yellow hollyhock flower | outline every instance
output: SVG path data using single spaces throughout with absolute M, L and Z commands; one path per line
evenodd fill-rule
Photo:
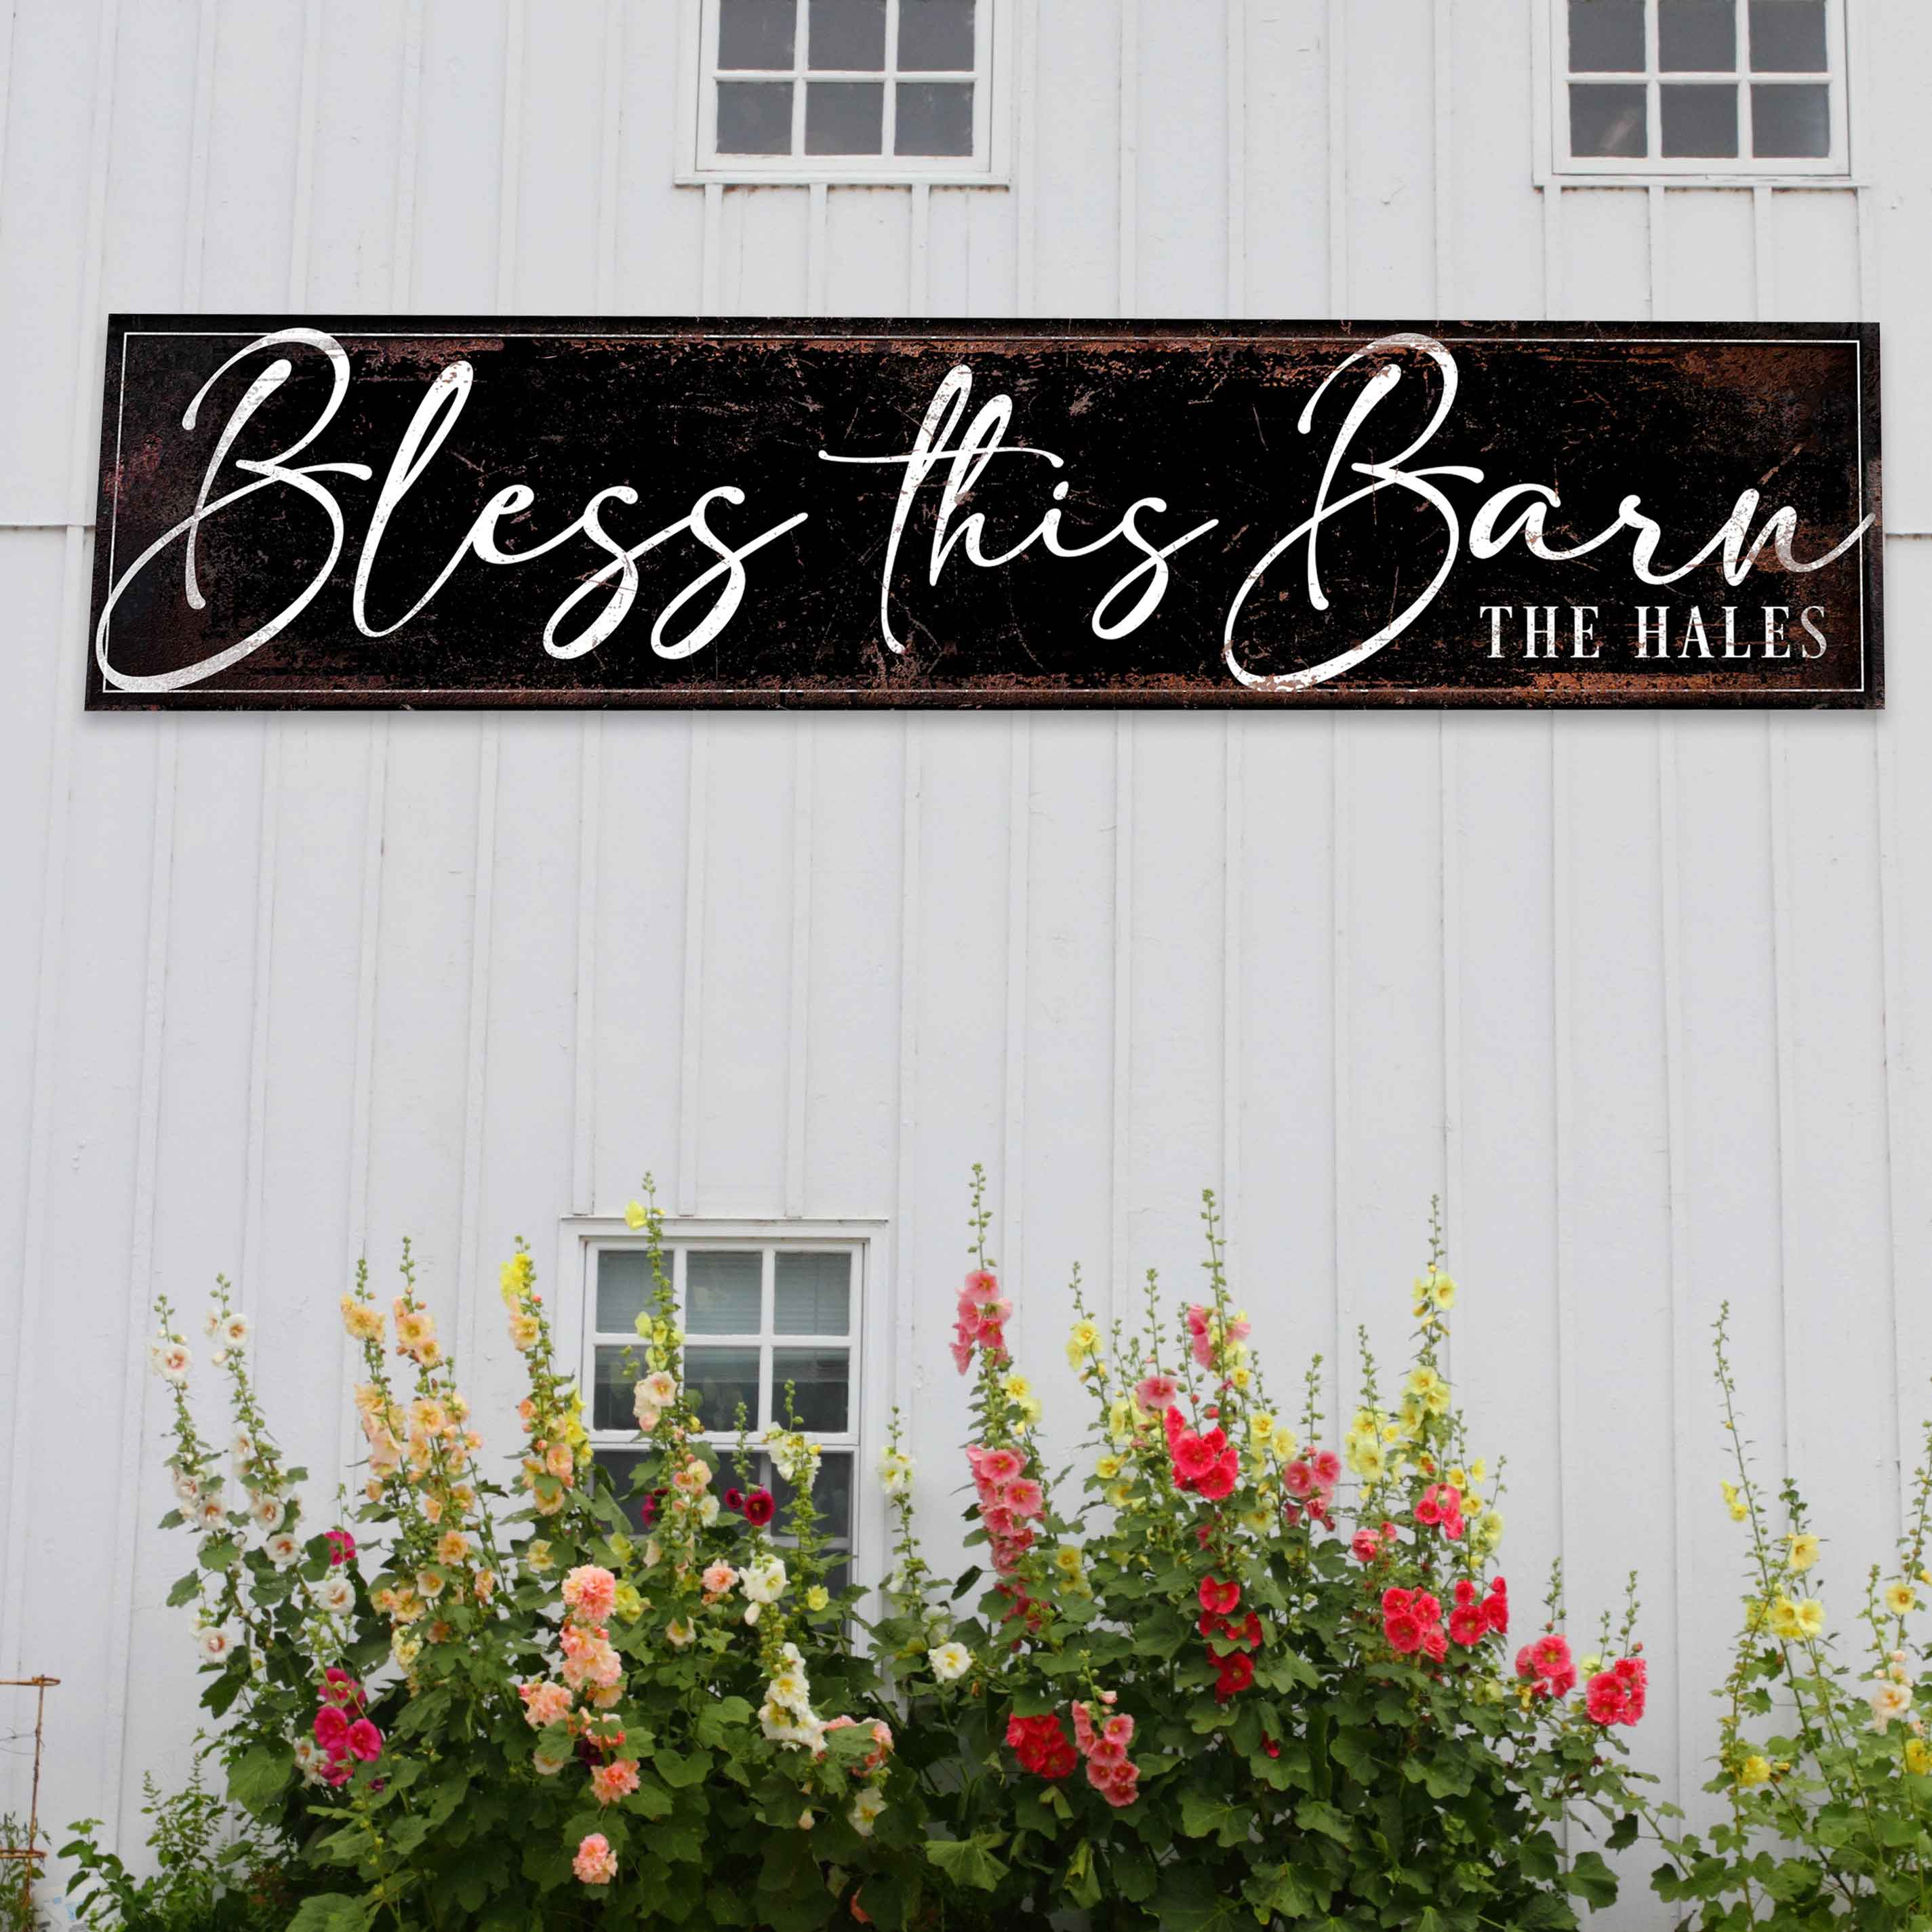
M 1790 1598 L 1780 1594 L 1769 1609 L 1767 1621 L 1772 1634 L 1781 1638 L 1792 1639 L 1802 1634 L 1798 1605 Z
M 1932 1775 L 1932 1750 L 1922 1738 L 1916 1736 L 1907 1738 L 1904 1747 L 1904 1760 L 1906 1769 L 1912 1774 L 1918 1776 Z
M 1809 1532 L 1793 1532 L 1787 1538 L 1789 1567 L 1796 1573 L 1802 1574 L 1813 1568 L 1818 1561 L 1821 1552 L 1820 1540 L 1815 1534 Z
M 1753 1754 L 1745 1757 L 1738 1768 L 1736 1780 L 1741 1787 L 1762 1785 L 1769 1782 L 1772 1774 L 1770 1762 L 1762 1754 Z
M 1887 1586 L 1883 1592 L 1883 1600 L 1888 1612 L 1896 1616 L 1904 1616 L 1917 1607 L 1918 1599 L 1910 1585 L 1903 1582 L 1897 1582 Z
M 634 1198 L 627 1202 L 624 1212 L 624 1216 L 627 1226 L 633 1232 L 639 1231 L 645 1226 L 649 1218 L 646 1209 Z

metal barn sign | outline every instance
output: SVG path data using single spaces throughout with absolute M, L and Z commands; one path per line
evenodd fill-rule
M 1868 325 L 1462 325 L 303 319 L 121 316 L 110 328 L 88 702 L 90 708 L 585 706 L 1877 705 L 1882 698 L 1877 329 Z

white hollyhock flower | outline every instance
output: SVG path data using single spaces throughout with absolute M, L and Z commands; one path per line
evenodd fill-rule
M 204 1658 L 211 1662 L 224 1663 L 232 1654 L 236 1647 L 236 1640 L 230 1631 L 220 1626 L 212 1626 L 200 1630 L 197 1638 L 198 1646 Z
M 199 1506 L 198 1514 L 201 1526 L 206 1529 L 217 1530 L 226 1528 L 227 1525 L 227 1514 L 218 1497 L 211 1494 L 203 1498 Z
M 298 1540 L 291 1534 L 283 1532 L 269 1536 L 264 1546 L 272 1564 L 278 1569 L 284 1569 L 292 1566 L 302 1556 L 302 1546 Z
M 878 1819 L 886 1807 L 884 1795 L 874 1786 L 867 1786 L 857 1794 L 849 1814 L 851 1825 L 861 1837 L 872 1836 Z
M 281 1501 L 266 1494 L 257 1496 L 250 1512 L 256 1524 L 266 1532 L 272 1533 L 280 1530 L 286 1520 L 286 1508 Z
M 246 1318 L 238 1314 L 231 1314 L 220 1323 L 221 1337 L 230 1348 L 240 1346 L 247 1339 L 250 1331 L 249 1324 Z
M 178 1385 L 187 1380 L 192 1360 L 191 1354 L 183 1343 L 164 1336 L 151 1345 L 151 1359 L 157 1371 L 165 1378 Z
M 972 1654 L 964 1645 L 954 1640 L 938 1646 L 928 1652 L 928 1660 L 939 1682 L 952 1682 L 964 1676 L 973 1665 Z
M 178 1501 L 184 1505 L 198 1503 L 202 1495 L 201 1485 L 194 1475 L 185 1471 L 176 1472 L 173 1480 L 173 1491 Z
M 326 1577 L 310 1586 L 310 1594 L 316 1606 L 331 1616 L 346 1616 L 354 1608 L 354 1588 L 347 1580 L 339 1576 Z

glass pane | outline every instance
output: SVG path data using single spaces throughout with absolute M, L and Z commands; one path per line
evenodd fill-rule
M 791 151 L 792 84 L 789 83 L 721 82 L 718 84 L 717 151 L 722 154 L 786 154 Z
M 592 1427 L 598 1430 L 636 1431 L 633 1389 L 645 1371 L 640 1349 L 620 1346 L 596 1348 L 596 1374 L 592 1396 Z
M 851 1257 L 849 1253 L 781 1252 L 776 1256 L 774 1331 L 785 1335 L 844 1335 L 848 1332 L 850 1319 Z
M 901 70 L 971 70 L 975 66 L 975 0 L 900 0 L 897 65 Z
M 686 1330 L 691 1334 L 757 1334 L 762 1328 L 762 1254 L 758 1251 L 724 1252 L 688 1250 L 686 1257 Z
M 1754 154 L 1767 158 L 1822 158 L 1831 152 L 1829 88 L 1824 84 L 1754 85 L 1752 95 Z
M 718 65 L 722 69 L 788 69 L 793 65 L 796 10 L 793 0 L 720 0 Z
M 940 82 L 900 82 L 897 88 L 895 150 L 899 155 L 970 155 L 973 152 L 973 85 Z
M 854 1456 L 849 1451 L 829 1450 L 824 1453 L 812 1494 L 821 1534 L 836 1542 L 849 1543 L 851 1534 Z M 768 1458 L 760 1455 L 758 1464 L 758 1480 L 772 1490 L 779 1515 L 775 1527 L 782 1531 L 794 1491 L 771 1465 Z
M 698 1406 L 700 1426 L 706 1431 L 730 1433 L 739 1426 L 739 1406 L 742 1405 L 746 1428 L 754 1430 L 760 1426 L 758 1382 L 759 1352 L 755 1348 L 689 1347 L 685 1354 L 685 1370 L 688 1390 Z
M 1648 152 L 1646 125 L 1646 90 L 1642 85 L 1572 85 L 1570 88 L 1571 153 L 1578 157 L 1645 157 Z
M 634 1472 L 649 1451 L 600 1448 L 594 1451 L 594 1463 L 610 1473 L 620 1504 L 634 1531 L 643 1532 L 647 1526 L 643 1520 L 646 1492 L 632 1496 L 632 1487 Z
M 1826 0 L 1750 0 L 1749 11 L 1751 64 L 1756 71 L 1822 73 L 1828 69 Z
M 1644 0 L 1569 0 L 1570 67 L 1574 72 L 1642 72 L 1646 67 Z
M 1731 71 L 1736 67 L 1736 16 L 1733 0 L 1660 0 L 1658 19 L 1660 68 L 1665 71 Z
M 807 89 L 806 152 L 814 154 L 878 154 L 881 148 L 884 88 L 880 82 L 812 82 Z
M 1732 86 L 1693 84 L 1664 86 L 1660 93 L 1661 153 L 1666 157 L 1735 158 L 1738 154 L 1738 89 Z
M 791 1397 L 799 1428 L 810 1432 L 839 1433 L 849 1428 L 850 1355 L 847 1350 L 776 1348 L 773 1352 L 772 1399 L 774 1420 L 784 1419 L 787 1384 L 794 1384 Z
M 808 41 L 808 65 L 814 70 L 883 70 L 885 55 L 886 0 L 810 0 Z
M 621 1334 L 634 1332 L 637 1316 L 650 1305 L 656 1291 L 648 1254 L 642 1250 L 600 1250 L 596 1265 L 596 1328 L 598 1333 Z M 667 1270 L 670 1268 L 670 1257 L 664 1258 Z

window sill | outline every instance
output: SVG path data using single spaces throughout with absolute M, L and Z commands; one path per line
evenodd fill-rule
M 933 188 L 1007 190 L 1012 184 L 1010 176 L 930 170 L 862 172 L 848 167 L 834 169 L 800 164 L 766 170 L 720 167 L 696 170 L 679 170 L 673 178 L 675 187 L 701 188 L 715 184 L 735 187 L 795 187 L 817 185 L 876 188 Z

